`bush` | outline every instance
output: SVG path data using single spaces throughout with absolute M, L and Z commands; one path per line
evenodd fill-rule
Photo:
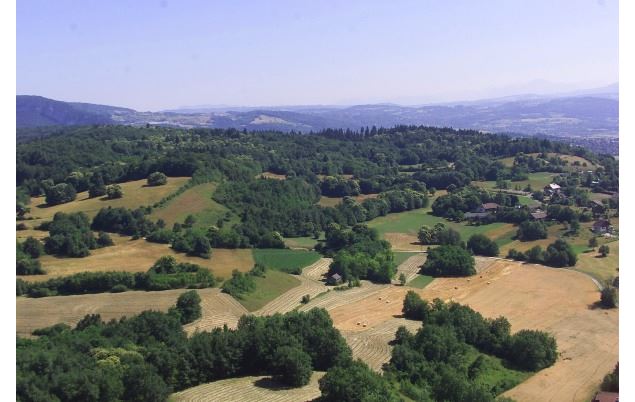
M 24 253 L 28 255 L 32 258 L 37 258 L 44 254 L 44 248 L 41 242 L 30 236 L 22 243 L 21 247 Z
M 549 245 L 544 255 L 544 263 L 550 266 L 557 267 L 574 266 L 577 261 L 577 257 L 575 253 L 569 244 L 563 240 L 559 239 L 553 243 Z
M 607 392 L 619 392 L 619 363 L 617 363 L 613 371 L 605 376 L 601 385 L 601 390 Z
M 408 291 L 404 299 L 403 307 L 402 311 L 404 315 L 404 317 L 408 319 L 426 321 L 430 313 L 430 309 L 429 305 L 427 301 L 422 299 L 418 294 L 413 291 Z
M 110 236 L 105 232 L 102 231 L 98 233 L 97 241 L 97 245 L 100 247 L 105 247 L 112 246 L 114 243 Z
M 322 394 L 320 400 L 324 402 L 363 401 L 372 401 L 393 402 L 401 400 L 395 394 L 388 381 L 378 374 L 373 371 L 364 363 L 360 360 L 332 368 L 319 381 L 319 387 Z
M 120 185 L 116 184 L 113 184 L 106 187 L 106 195 L 108 199 L 115 199 L 122 198 L 123 196 L 123 191 Z
M 48 227 L 50 236 L 45 239 L 45 249 L 48 254 L 52 254 L 71 257 L 84 257 L 90 254 L 89 250 L 97 248 L 97 244 L 89 225 L 88 217 L 83 212 L 67 214 L 59 212 L 54 215 L 53 220 Z
M 509 250 L 507 255 L 506 258 L 511 259 L 518 261 L 523 261 L 527 260 L 527 256 L 522 252 L 520 252 L 512 248 L 512 249 Z
M 274 378 L 284 384 L 294 387 L 300 387 L 309 383 L 312 373 L 312 366 L 311 357 L 299 347 L 289 346 L 283 346 L 277 348 L 274 353 L 272 361 L 272 369 L 275 374 Z
M 429 251 L 427 259 L 422 268 L 421 273 L 425 275 L 436 276 L 446 276 L 451 277 L 464 276 L 468 276 L 476 274 L 474 257 L 468 251 L 461 247 L 449 245 L 443 245 Z
M 306 304 L 309 303 L 310 299 L 311 298 L 309 294 L 305 294 L 307 295 L 302 296 L 301 301 L 302 304 Z
M 499 248 L 497 244 L 486 236 L 482 234 L 475 234 L 470 237 L 467 244 L 467 248 L 473 252 L 474 254 L 493 257 L 498 256 L 499 252 Z
M 165 185 L 167 182 L 167 176 L 164 174 L 160 172 L 154 172 L 147 176 L 147 185 L 150 186 L 154 186 Z
M 27 230 L 28 228 L 26 224 L 21 222 L 21 223 L 16 224 L 16 231 L 20 231 Z
M 533 263 L 538 263 L 540 264 L 544 262 L 544 253 L 541 247 L 537 245 L 530 249 L 525 253 L 527 258 L 527 261 Z
M 147 241 L 156 243 L 167 244 L 171 243 L 174 237 L 174 232 L 168 229 L 158 229 L 149 234 L 146 238 Z
M 617 289 L 611 286 L 605 286 L 601 292 L 600 303 L 605 308 L 613 308 L 617 307 L 618 303 L 618 294 Z
M 76 199 L 76 192 L 75 188 L 71 185 L 66 183 L 61 183 L 48 188 L 45 191 L 45 200 L 48 205 L 56 205 L 70 202 Z
M 601 245 L 598 250 L 600 254 L 602 257 L 606 257 L 609 254 L 610 250 L 609 246 L 607 245 Z
M 112 293 L 120 293 L 125 292 L 129 290 L 125 285 L 121 284 L 117 284 L 112 287 L 110 291 Z
M 557 356 L 557 348 L 555 339 L 550 335 L 541 331 L 527 330 L 521 330 L 512 336 L 510 347 L 507 354 L 509 360 L 522 369 L 537 371 L 550 366 L 555 363 Z

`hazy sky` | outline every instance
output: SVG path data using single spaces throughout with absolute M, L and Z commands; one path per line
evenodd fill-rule
M 21 0 L 17 2 L 17 94 L 37 94 L 61 100 L 90 102 L 130 107 L 140 110 L 155 110 L 190 105 L 272 105 L 394 102 L 406 104 L 479 98 L 552 89 L 556 91 L 605 85 L 618 80 L 618 2 L 609 0 L 453 1 L 438 0 L 332 1 L 205 1 L 173 0 L 155 1 Z

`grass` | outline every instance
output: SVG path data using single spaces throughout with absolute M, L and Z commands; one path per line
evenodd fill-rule
M 253 257 L 255 262 L 263 264 L 268 268 L 285 272 L 291 272 L 305 267 L 312 264 L 321 258 L 320 254 L 314 251 L 283 249 L 253 249 Z
M 287 247 L 294 248 L 300 248 L 304 249 L 311 250 L 317 245 L 318 241 L 312 237 L 308 236 L 307 237 L 285 238 L 284 240 Z M 319 238 L 324 239 L 323 232 Z
M 396 266 L 400 265 L 409 258 L 420 253 L 416 252 L 395 252 L 394 255 L 394 259 Z
M 578 261 L 574 269 L 590 275 L 600 281 L 608 280 L 619 274 L 618 268 L 619 266 L 619 241 L 604 242 L 604 240 L 600 240 L 599 244 L 608 244 L 610 251 L 607 257 L 598 257 L 599 254 L 596 247 L 595 251 L 578 255 Z
M 486 388 L 492 390 L 497 394 L 502 393 L 529 378 L 534 372 L 521 371 L 506 367 L 505 363 L 500 359 L 494 356 L 482 353 L 470 346 L 466 355 L 466 360 L 470 366 L 480 355 L 484 360 L 480 370 L 474 380 L 475 384 L 481 384 Z
M 88 198 L 88 192 L 82 192 L 77 194 L 76 200 L 68 203 L 52 206 L 45 205 L 45 197 L 33 197 L 30 204 L 31 212 L 27 215 L 36 218 L 35 220 L 25 221 L 31 228 L 44 220 L 51 220 L 56 212 L 61 212 L 68 213 L 83 212 L 91 218 L 95 216 L 101 208 L 110 207 L 121 207 L 133 209 L 143 206 L 150 206 L 159 201 L 168 195 L 175 192 L 189 180 L 189 177 L 169 177 L 166 185 L 150 187 L 146 187 L 146 180 L 139 180 L 119 184 L 123 191 L 123 197 L 119 199 L 109 200 L 104 197 Z
M 319 199 L 318 205 L 325 207 L 334 207 L 341 203 L 344 197 L 329 197 L 321 196 L 320 201 Z M 355 196 L 350 197 L 354 199 L 359 203 L 360 203 L 366 199 L 373 198 L 377 198 L 379 194 L 362 194 Z
M 167 205 L 162 208 L 154 210 L 150 217 L 154 220 L 163 219 L 170 228 L 176 222 L 183 223 L 186 217 L 191 214 L 196 218 L 195 227 L 208 227 L 216 224 L 219 219 L 224 217 L 226 213 L 229 209 L 213 200 L 212 196 L 217 187 L 217 183 L 205 183 L 192 187 L 170 201 Z
M 300 285 L 300 281 L 296 278 L 286 273 L 274 270 L 267 270 L 265 278 L 257 277 L 254 278 L 256 285 L 256 290 L 250 293 L 243 295 L 238 301 L 249 311 L 255 311 L 261 308 L 280 295 L 293 288 Z
M 406 284 L 406 286 L 422 289 L 424 288 L 430 283 L 434 280 L 434 277 L 426 275 L 422 275 L 418 274 L 416 277 Z
M 552 182 L 552 178 L 558 174 L 547 172 L 537 172 L 535 173 L 530 173 L 527 180 L 519 181 L 510 181 L 510 189 L 514 189 L 518 185 L 522 191 L 529 183 L 534 191 L 544 188 L 548 184 Z M 483 188 L 492 190 L 496 190 L 496 181 L 483 181 L 481 182 L 471 182 L 475 185 Z

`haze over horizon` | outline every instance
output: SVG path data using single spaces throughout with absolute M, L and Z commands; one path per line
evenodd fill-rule
M 48 2 L 36 0 L 17 3 L 17 94 L 39 95 L 59 100 L 113 105 L 141 110 L 161 110 L 200 105 L 263 106 L 300 105 L 342 105 L 380 103 L 416 104 L 471 100 L 529 93 L 548 94 L 605 86 L 618 81 L 618 1 L 577 1 L 512 3 L 495 0 L 482 5 L 467 1 L 450 3 L 392 2 L 307 2 L 277 1 L 267 4 L 245 2 L 161 1 L 76 3 L 70 1 Z

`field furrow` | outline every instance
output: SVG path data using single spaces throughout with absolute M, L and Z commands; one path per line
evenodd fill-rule
M 302 276 L 315 281 L 319 281 L 323 279 L 325 275 L 328 271 L 329 267 L 332 262 L 332 258 L 321 258 L 316 262 L 311 265 L 304 268 L 302 272 Z
M 323 376 L 324 372 L 314 372 L 309 383 L 305 386 L 300 388 L 287 388 L 279 385 L 266 376 L 234 378 L 207 383 L 173 394 L 170 400 L 177 402 L 209 402 L 214 401 L 237 402 L 292 402 L 313 400 L 321 395 L 318 384 L 319 379 Z
M 327 293 L 322 295 L 319 297 L 312 300 L 307 304 L 300 307 L 298 311 L 307 311 L 313 308 L 323 308 L 329 311 L 340 306 L 354 303 L 390 286 L 391 285 L 379 284 L 374 284 L 368 281 L 362 281 L 362 286 L 353 288 L 348 290 L 340 291 L 331 290 Z
M 413 256 L 409 258 L 397 267 L 397 272 L 393 283 L 399 283 L 399 278 L 402 273 L 406 276 L 406 283 L 410 281 L 415 278 L 421 267 L 425 262 L 428 254 L 421 253 Z
M 222 292 L 218 289 L 212 289 L 212 292 L 207 292 L 205 295 L 201 294 L 202 318 L 183 327 L 190 334 L 197 331 L 208 331 L 214 328 L 221 327 L 226 324 L 230 328 L 235 328 L 240 317 L 248 312 L 242 305 L 231 296 Z
M 301 305 L 301 300 L 304 295 L 308 295 L 312 298 L 325 291 L 327 287 L 324 283 L 308 279 L 302 276 L 296 277 L 300 280 L 301 284 L 280 295 L 260 309 L 254 312 L 255 315 L 261 316 L 272 315 L 276 313 L 286 313 Z

